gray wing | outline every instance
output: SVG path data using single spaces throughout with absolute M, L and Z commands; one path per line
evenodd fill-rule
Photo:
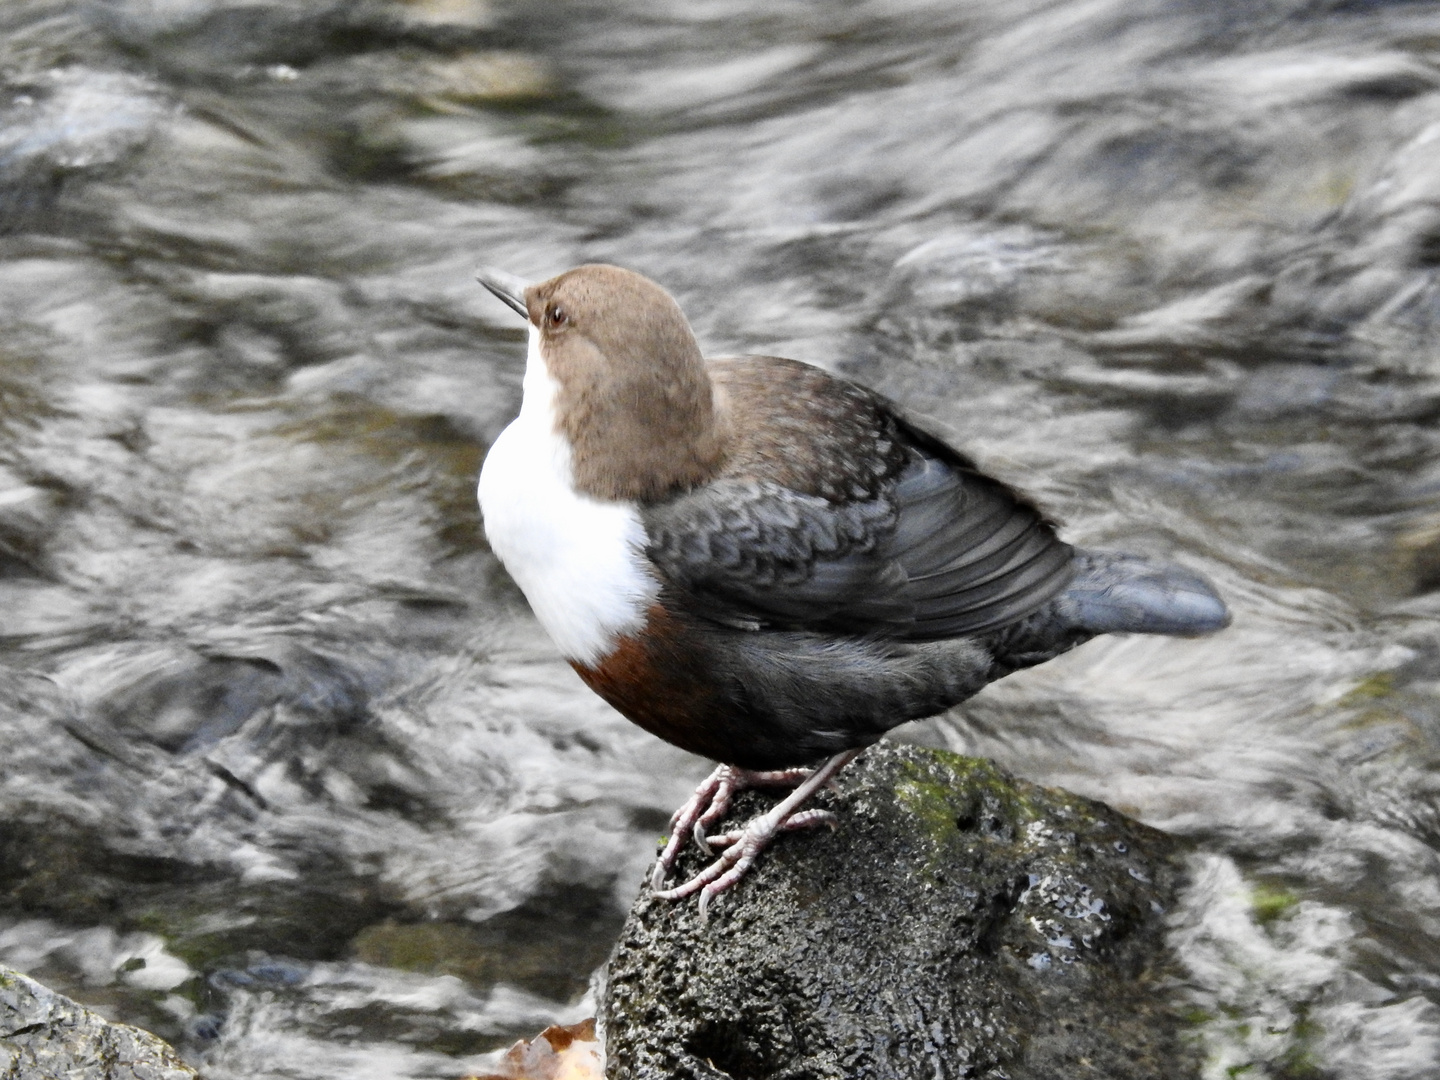
M 1072 548 L 1060 540 L 1038 510 L 1002 484 L 954 460 L 923 456 L 901 474 L 893 495 L 899 509 L 895 533 L 879 552 L 902 565 L 915 606 L 913 622 L 902 636 L 914 640 L 930 640 L 984 632 L 1018 621 L 1061 592 L 1073 577 Z
M 936 441 L 915 453 L 902 472 L 870 498 L 837 503 L 764 482 L 726 478 L 643 511 L 650 559 L 698 612 L 724 624 L 756 629 L 769 626 L 917 640 L 932 640 L 982 632 L 1019 620 L 1059 592 L 1071 578 L 1071 552 L 1036 510 L 1003 485 L 974 471 L 949 448 Z
M 895 507 L 886 497 L 837 505 L 766 481 L 723 479 L 642 512 L 649 541 L 646 553 L 671 583 L 684 591 L 701 613 L 724 623 L 749 628 L 776 625 L 792 628 L 838 628 L 850 625 L 905 626 L 913 617 L 913 605 L 904 592 L 906 581 L 900 565 L 878 554 L 877 547 L 895 532 Z

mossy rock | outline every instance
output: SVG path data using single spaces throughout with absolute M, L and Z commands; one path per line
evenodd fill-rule
M 1181 1080 L 1199 1075 L 1199 1058 L 1186 1039 L 1183 1011 L 1166 990 L 1178 972 L 1165 945 L 1164 914 L 1174 900 L 1180 877 L 1180 842 L 1089 799 L 1015 780 L 990 763 L 946 753 L 880 744 L 851 765 L 815 803 L 835 811 L 839 828 L 783 835 L 737 888 L 718 898 L 702 926 L 695 901 L 662 902 L 642 888 L 610 961 L 602 1011 L 611 1080 L 856 1080 L 860 1078 L 1009 1078 L 1104 1077 L 1116 1080 Z M 733 823 L 762 811 L 770 799 L 751 793 L 736 803 Z M 687 877 L 704 864 L 693 849 L 678 868 Z

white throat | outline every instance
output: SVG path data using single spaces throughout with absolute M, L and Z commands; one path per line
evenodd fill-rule
M 491 446 L 479 477 L 478 496 L 489 545 L 525 594 L 535 614 L 567 659 L 592 667 L 612 651 L 619 637 L 640 629 L 660 589 L 643 554 L 647 537 L 635 504 L 597 500 L 574 490 L 569 441 L 557 427 L 555 409 L 558 387 L 541 357 L 538 331 L 532 325 L 520 413 Z

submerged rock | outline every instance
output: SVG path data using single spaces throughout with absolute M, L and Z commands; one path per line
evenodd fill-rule
M 785 836 L 766 852 L 741 886 L 718 898 L 703 926 L 694 901 L 656 901 L 645 888 L 633 908 L 610 962 L 602 1012 L 611 1080 L 937 1078 L 1045 1078 L 1082 1075 L 1127 1080 L 1171 1080 L 1198 1075 L 1198 1057 L 1185 1039 L 1181 1008 L 1166 991 L 1177 972 L 1165 947 L 1164 916 L 1178 889 L 1180 842 L 1089 799 L 1015 780 L 987 761 L 883 743 L 860 757 L 816 803 L 837 813 L 839 828 Z M 754 793 L 738 801 L 731 820 L 746 820 L 767 803 Z M 688 876 L 704 864 L 693 848 L 678 870 Z
M 0 967 L 0 1076 L 7 1080 L 141 1080 L 198 1080 L 198 1073 L 185 1065 L 169 1045 L 148 1032 L 126 1025 L 112 1023 L 25 976 Z

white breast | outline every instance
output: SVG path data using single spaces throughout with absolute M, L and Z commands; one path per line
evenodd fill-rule
M 640 629 L 659 588 L 643 555 L 645 533 L 635 504 L 596 500 L 573 490 L 569 441 L 556 429 L 554 407 L 558 387 L 546 369 L 539 350 L 538 332 L 531 327 L 522 410 L 491 447 L 480 474 L 478 496 L 489 544 L 526 596 L 537 617 L 567 659 L 593 666 L 613 649 L 617 638 Z

